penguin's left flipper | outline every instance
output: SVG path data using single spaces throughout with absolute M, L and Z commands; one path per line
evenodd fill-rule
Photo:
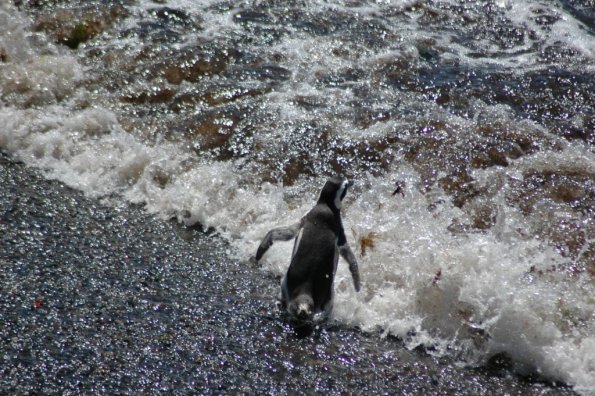
M 281 227 L 270 230 L 263 239 L 258 248 L 255 259 L 258 262 L 275 241 L 287 241 L 293 239 L 297 234 L 299 230 L 303 225 L 303 221 L 301 221 L 289 227 Z
M 356 259 L 348 244 L 346 242 L 339 246 L 339 252 L 341 256 L 349 265 L 349 269 L 351 273 L 354 285 L 355 291 L 359 292 L 361 287 L 360 284 L 360 278 L 357 260 Z

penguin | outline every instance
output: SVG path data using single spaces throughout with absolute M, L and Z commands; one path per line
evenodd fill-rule
M 255 259 L 257 263 L 274 242 L 279 240 L 284 241 L 295 239 L 290 265 L 281 283 L 281 307 L 294 319 L 301 322 L 310 322 L 319 317 L 328 317 L 332 309 L 333 297 L 333 286 L 339 255 L 349 264 L 355 290 L 360 291 L 360 279 L 357 261 L 347 242 L 340 213 L 341 203 L 352 183 L 340 177 L 334 177 L 327 180 L 314 207 L 297 223 L 287 227 L 276 228 L 269 231 L 258 247 Z

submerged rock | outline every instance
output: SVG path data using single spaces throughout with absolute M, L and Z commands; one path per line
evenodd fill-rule
M 34 24 L 35 31 L 43 31 L 53 38 L 55 42 L 65 45 L 75 50 L 82 43 L 86 42 L 109 28 L 115 23 L 128 15 L 127 9 L 121 5 L 117 4 L 103 4 L 100 6 L 87 7 L 57 8 L 49 7 L 48 9 L 44 8 L 36 16 Z
M 173 52 L 166 60 L 160 62 L 155 66 L 156 74 L 165 78 L 170 84 L 180 85 L 183 81 L 196 82 L 201 78 L 223 73 L 233 59 L 239 55 L 238 51 L 222 48 L 211 50 L 199 47 L 187 48 L 180 51 Z

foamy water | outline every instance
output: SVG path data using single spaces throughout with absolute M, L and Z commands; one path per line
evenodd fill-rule
M 567 383 L 583 394 L 595 394 L 595 287 L 592 274 L 584 270 L 575 272 L 558 270 L 589 259 L 586 251 L 594 244 L 593 219 L 588 212 L 576 221 L 585 239 L 579 252 L 571 257 L 538 236 L 546 224 L 562 224 L 554 219 L 544 225 L 544 217 L 569 216 L 556 201 L 538 201 L 529 217 L 509 201 L 512 192 L 529 171 L 595 174 L 595 154 L 587 142 L 560 139 L 537 121 L 515 118 L 507 106 L 471 103 L 468 114 L 455 114 L 417 95 L 380 84 L 370 108 L 381 114 L 388 107 L 404 112 L 385 121 L 359 127 L 347 115 L 364 88 L 373 89 L 371 80 L 322 85 L 319 80 L 333 71 L 355 66 L 379 70 L 388 59 L 419 56 L 413 41 L 436 39 L 446 50 L 443 55 L 474 67 L 518 67 L 537 71 L 544 65 L 531 51 L 531 39 L 504 51 L 478 39 L 474 48 L 457 43 L 456 37 L 425 32 L 419 16 L 412 9 L 410 25 L 386 31 L 399 43 L 399 48 L 368 49 L 360 42 L 345 44 L 333 36 L 314 41 L 305 34 L 292 35 L 266 47 L 269 54 L 284 53 L 280 65 L 292 71 L 292 77 L 283 86 L 268 93 L 257 109 L 271 122 L 256 125 L 255 143 L 273 152 L 289 130 L 316 117 L 318 125 L 342 131 L 344 138 L 372 141 L 406 129 L 411 123 L 421 125 L 424 119 L 444 121 L 444 140 L 455 136 L 459 151 L 479 138 L 472 134 L 484 124 L 504 123 L 512 130 L 526 130 L 543 149 L 510 161 L 507 167 L 476 168 L 471 175 L 483 195 L 472 203 L 476 208 L 454 206 L 450 194 L 437 184 L 429 188 L 425 168 L 408 164 L 403 146 L 385 147 L 390 163 L 383 172 L 358 171 L 342 212 L 348 239 L 359 260 L 363 291 L 355 294 L 346 265 L 340 265 L 335 283 L 336 296 L 333 317 L 340 322 L 379 334 L 398 336 L 410 349 L 421 345 L 437 355 L 453 355 L 468 365 L 483 364 L 494 354 L 505 353 L 519 372 L 537 374 L 547 380 Z M 6 52 L 7 61 L 0 64 L 0 149 L 89 195 L 111 202 L 122 200 L 145 204 L 147 211 L 188 224 L 200 223 L 213 228 L 232 243 L 230 254 L 240 260 L 249 260 L 267 230 L 297 221 L 312 206 L 325 179 L 323 174 L 299 176 L 291 187 L 259 179 L 249 158 L 222 160 L 198 156 L 187 141 L 143 138 L 143 131 L 125 129 L 119 107 L 110 105 L 105 92 L 86 89 L 87 68 L 69 50 L 50 43 L 41 33 L 31 33 L 30 20 L 6 3 L 0 5 L 0 48 Z M 561 42 L 587 60 L 576 67 L 593 68 L 595 40 L 581 24 L 556 6 L 527 1 L 522 3 L 495 2 L 516 25 L 531 25 L 537 41 Z M 349 14 L 380 15 L 413 7 L 417 2 L 370 2 L 358 7 L 308 4 L 314 12 L 337 11 Z M 196 36 L 224 37 L 241 28 L 233 22 L 234 9 L 223 13 L 210 10 L 202 15 L 210 24 Z M 276 243 L 264 257 L 261 270 L 281 276 L 287 268 L 292 243 Z M 481 231 L 464 226 L 473 222 L 472 213 L 488 206 L 494 224 Z M 548 30 L 535 22 L 536 9 L 560 18 Z M 322 100 L 326 104 L 313 112 L 295 102 L 297 96 Z M 175 6 L 196 13 L 209 5 L 178 1 Z M 402 131 L 402 141 L 414 144 L 418 135 Z M 346 46 L 346 54 L 333 58 L 325 55 Z M 430 172 L 437 181 L 446 170 L 435 168 Z M 403 194 L 394 194 L 396 180 L 403 184 Z M 359 158 L 345 158 L 345 164 L 358 164 Z M 136 13 L 154 4 L 141 3 Z M 123 23 L 134 26 L 134 17 Z M 327 155 L 312 151 L 311 156 Z

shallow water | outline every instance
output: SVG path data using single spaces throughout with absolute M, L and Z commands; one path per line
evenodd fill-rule
M 60 1 L 2 3 L 0 7 L 0 125 L 0 149 L 106 204 L 120 206 L 122 201 L 141 204 L 149 213 L 187 225 L 200 224 L 227 240 L 230 257 L 246 263 L 268 228 L 296 221 L 311 205 L 326 176 L 337 172 L 356 180 L 343 208 L 348 238 L 360 262 L 364 290 L 356 295 L 344 267 L 339 268 L 333 319 L 348 329 L 359 328 L 377 336 L 396 336 L 411 350 L 418 347 L 471 366 L 483 366 L 496 356 L 505 356 L 514 371 L 568 384 L 586 395 L 595 391 L 595 299 L 595 205 L 595 98 L 595 48 L 593 8 L 589 1 L 481 1 L 462 3 L 447 1 L 242 2 L 212 1 L 201 2 L 103 1 L 92 2 Z M 274 277 L 284 273 L 292 244 L 278 244 L 267 254 L 258 273 L 271 279 L 271 295 L 276 294 Z

